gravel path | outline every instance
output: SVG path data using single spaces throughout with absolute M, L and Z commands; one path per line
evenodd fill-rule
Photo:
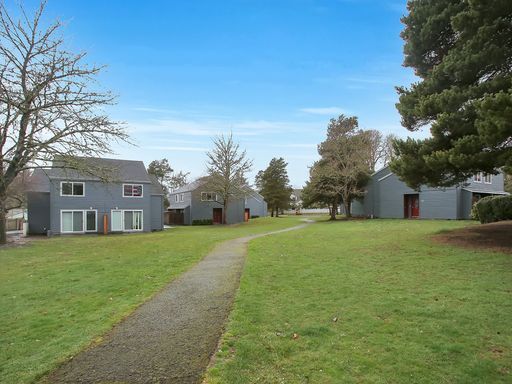
M 142 305 L 131 315 L 115 327 L 100 343 L 82 352 L 67 362 L 48 377 L 47 381 L 54 383 L 199 383 L 221 336 L 237 290 L 244 263 L 248 241 L 261 236 L 298 229 L 308 225 L 304 224 L 292 228 L 223 242 L 190 270 L 172 282 L 152 299 Z

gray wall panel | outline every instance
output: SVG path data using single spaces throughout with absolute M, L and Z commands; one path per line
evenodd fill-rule
M 103 232 L 103 216 L 106 214 L 108 218 L 108 227 L 109 233 L 111 228 L 111 209 L 138 210 L 143 210 L 143 231 L 147 232 L 151 231 L 151 184 L 147 183 L 143 184 L 143 197 L 139 198 L 131 197 L 123 197 L 123 190 L 121 184 L 109 184 L 96 181 L 85 181 L 85 196 L 81 197 L 75 196 L 60 196 L 60 180 L 52 180 L 51 185 L 51 228 L 53 233 L 60 233 L 60 211 L 70 209 L 84 210 L 91 209 L 97 210 L 98 232 Z
M 28 216 L 29 234 L 46 234 L 46 231 L 50 229 L 50 193 L 46 192 L 27 192 L 27 206 Z

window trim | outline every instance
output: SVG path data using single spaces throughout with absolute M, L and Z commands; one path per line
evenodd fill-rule
M 127 232 L 125 233 L 143 232 L 144 230 L 144 210 L 142 209 L 111 209 L 110 218 L 110 231 L 113 232 Z M 127 230 L 125 228 L 125 218 L 124 220 L 125 214 L 124 216 L 125 211 L 134 212 L 141 212 L 141 229 L 137 229 Z M 112 227 L 113 222 L 112 217 L 112 212 L 117 211 L 121 212 L 121 216 L 122 230 L 120 231 L 116 230 L 114 231 Z
M 96 233 L 98 230 L 98 209 L 60 209 L 60 234 L 75 234 Z M 82 231 L 64 231 L 63 226 L 63 222 L 62 218 L 64 212 L 72 212 L 70 213 L 78 212 L 82 212 Z M 87 230 L 87 212 L 91 211 L 95 212 L 95 230 Z
M 180 202 L 184 202 L 184 193 L 181 193 L 180 196 Z
M 204 202 L 216 202 L 218 201 L 218 197 L 217 193 L 213 192 L 201 192 L 201 201 Z M 206 194 L 210 194 L 212 195 L 212 199 L 207 199 L 203 198 L 203 195 L 208 195 Z
M 477 172 L 473 177 L 473 182 L 478 183 L 482 183 L 482 172 Z
M 63 197 L 85 197 L 85 182 L 65 181 L 61 181 L 60 184 L 60 196 Z M 64 183 L 73 185 L 72 186 L 72 191 L 73 193 L 74 185 L 75 184 L 82 184 L 83 193 L 82 195 L 78 195 L 70 194 L 72 195 L 67 194 L 63 194 L 63 185 Z
M 144 189 L 143 184 L 139 183 L 123 183 L 122 186 L 122 197 L 127 198 L 143 198 L 144 196 Z M 133 196 L 133 186 L 140 186 L 141 188 L 141 196 Z M 125 195 L 125 186 L 126 186 L 128 185 L 132 186 L 132 196 Z
M 494 175 L 490 174 L 484 173 L 482 175 L 482 180 L 484 184 L 488 184 L 488 185 L 492 184 L 492 176 Z M 487 176 L 489 179 L 489 181 L 486 181 Z

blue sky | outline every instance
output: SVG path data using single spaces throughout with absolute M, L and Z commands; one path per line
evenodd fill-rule
M 324 138 L 328 119 L 341 113 L 358 116 L 361 126 L 403 136 L 412 135 L 400 126 L 400 118 L 394 105 L 397 100 L 394 85 L 409 85 L 414 79 L 412 71 L 401 66 L 403 60 L 400 17 L 405 13 L 405 1 L 383 0 L 205 0 L 159 1 L 49 0 L 45 20 L 61 19 L 66 22 L 64 36 L 70 49 L 88 51 L 88 62 L 108 65 L 99 80 L 101 85 L 118 95 L 117 105 L 108 110 L 112 117 L 125 122 L 136 146 L 116 146 L 117 158 L 142 159 L 147 164 L 154 159 L 167 157 L 175 169 L 189 171 L 193 177 L 203 175 L 205 167 L 205 151 L 211 147 L 211 136 L 231 132 L 254 161 L 253 175 L 268 164 L 272 157 L 284 157 L 289 164 L 289 174 L 293 186 L 301 186 L 308 177 L 308 167 L 317 158 L 316 145 Z M 37 4 L 34 0 L 26 0 L 24 5 L 30 10 Z M 8 8 L 16 3 L 7 0 Z

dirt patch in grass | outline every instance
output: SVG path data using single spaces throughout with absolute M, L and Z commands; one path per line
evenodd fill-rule
M 501 222 L 472 226 L 438 234 L 432 237 L 436 242 L 474 249 L 481 249 L 499 252 L 512 253 L 512 221 L 503 221 Z

